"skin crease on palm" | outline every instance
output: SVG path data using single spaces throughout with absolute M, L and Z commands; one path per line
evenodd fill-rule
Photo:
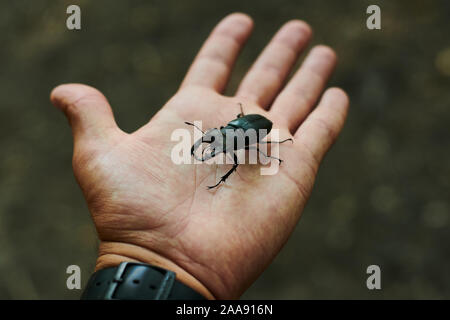
M 97 269 L 114 266 L 123 261 L 138 261 L 156 265 L 175 271 L 178 279 L 211 299 L 234 299 L 239 297 L 267 267 L 286 242 L 296 225 L 312 189 L 319 164 L 343 127 L 348 107 L 348 98 L 340 88 L 330 88 L 324 92 L 326 82 L 335 67 L 336 55 L 326 46 L 315 46 L 287 83 L 287 78 L 300 53 L 304 50 L 311 37 L 311 29 L 306 23 L 298 20 L 288 22 L 278 31 L 244 77 L 235 95 L 231 97 L 222 95 L 234 63 L 253 27 L 252 19 L 243 13 L 235 13 L 224 18 L 212 32 L 195 59 L 178 91 L 148 123 L 131 134 L 121 131 L 117 126 L 106 98 L 94 88 L 80 84 L 65 84 L 53 89 L 50 100 L 67 115 L 74 138 L 73 168 L 77 180 L 82 189 L 97 230 L 100 241 Z M 276 175 L 260 175 L 260 165 L 242 165 L 218 188 L 207 190 L 207 186 L 215 184 L 231 165 L 190 164 L 175 165 L 170 158 L 172 148 L 177 142 L 171 141 L 171 133 L 178 128 L 194 129 L 185 125 L 185 121 L 201 120 L 203 128 L 219 127 L 234 119 L 239 112 L 238 102 L 242 103 L 246 114 L 254 113 L 261 114 L 274 122 L 274 128 L 280 129 L 280 139 L 292 137 L 295 142 L 282 144 L 278 150 L 283 161 Z

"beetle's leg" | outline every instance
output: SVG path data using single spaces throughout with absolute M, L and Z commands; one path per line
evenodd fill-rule
M 264 144 L 277 143 L 279 144 L 289 141 L 293 142 L 293 139 L 289 138 L 281 141 L 260 141 L 257 143 Z
M 278 160 L 280 165 L 283 160 L 279 158 L 272 156 L 268 155 L 262 151 L 260 150 L 258 146 L 254 147 L 256 146 L 246 146 L 245 149 L 248 150 L 256 150 L 267 158 L 270 158 Z
M 217 187 L 220 183 L 225 182 L 228 177 L 236 170 L 239 164 L 238 161 L 236 154 L 233 151 L 233 156 L 234 162 L 233 167 L 223 176 L 221 178 L 217 184 L 213 186 L 208 186 L 208 189 L 211 189 Z
M 240 107 L 241 114 L 240 112 L 237 116 L 237 118 L 239 118 L 244 116 L 244 114 L 242 104 L 243 103 L 238 103 L 238 104 Z

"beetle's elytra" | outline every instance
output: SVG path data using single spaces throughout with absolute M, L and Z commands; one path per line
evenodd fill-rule
M 237 116 L 237 118 L 231 121 L 224 127 L 210 129 L 206 133 L 192 123 L 186 121 L 185 123 L 192 126 L 203 132 L 203 136 L 194 143 L 191 149 L 191 155 L 200 161 L 205 161 L 214 157 L 221 153 L 228 153 L 232 155 L 234 160 L 233 167 L 223 176 L 221 178 L 217 184 L 207 187 L 210 189 L 217 187 L 220 183 L 225 182 L 228 177 L 236 170 L 239 164 L 235 152 L 240 149 L 250 150 L 251 149 L 256 150 L 255 149 L 266 157 L 274 158 L 282 162 L 281 159 L 269 156 L 259 149 L 258 144 L 263 143 L 282 143 L 293 140 L 289 138 L 281 141 L 262 141 L 272 129 L 272 122 L 265 117 L 259 114 L 252 114 L 244 115 L 242 105 L 243 104 L 239 103 L 241 111 Z M 202 143 L 216 144 L 216 147 L 208 154 L 199 158 L 195 155 L 195 152 Z M 234 133 L 234 139 L 237 140 L 242 137 L 243 144 L 234 143 L 232 146 L 227 148 L 226 143 L 226 133 L 230 131 Z M 245 138 L 245 133 L 250 130 L 254 130 L 256 133 L 256 140 L 252 141 Z

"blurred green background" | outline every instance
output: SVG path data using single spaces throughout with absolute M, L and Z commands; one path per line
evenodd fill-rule
M 324 43 L 334 47 L 341 60 L 331 83 L 347 90 L 351 99 L 351 110 L 344 132 L 322 166 L 313 195 L 294 234 L 279 256 L 242 298 L 306 299 L 327 298 L 450 298 L 450 152 L 449 147 L 450 129 L 450 2 L 444 0 L 418 1 L 302 1 L 298 0 L 256 1 L 60 1 L 14 0 L 0 3 L 0 193 L 0 299 L 77 299 L 81 291 L 66 289 L 66 266 L 73 264 L 81 266 L 83 286 L 94 267 L 97 244 L 95 231 L 81 193 L 73 177 L 71 166 L 72 141 L 69 127 L 63 115 L 50 105 L 48 97 L 52 87 L 65 82 L 81 82 L 97 87 L 109 98 L 120 126 L 129 133 L 144 124 L 176 90 L 195 54 L 213 26 L 228 13 L 240 11 L 250 14 L 256 20 L 254 33 L 237 64 L 228 92 L 232 93 L 243 74 L 276 30 L 289 19 L 298 18 L 308 21 L 316 33 L 312 44 Z M 69 31 L 66 27 L 66 7 L 71 4 L 79 4 L 82 12 L 82 31 Z M 380 265 L 382 272 L 382 291 L 369 291 L 366 287 L 366 267 L 372 264 Z M 374 3 L 381 7 L 382 30 L 366 29 L 366 7 Z

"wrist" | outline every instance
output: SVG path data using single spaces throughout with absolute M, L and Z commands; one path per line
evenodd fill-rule
M 118 266 L 122 262 L 137 262 L 144 263 L 166 269 L 175 272 L 177 280 L 188 286 L 210 300 L 216 299 L 211 292 L 200 281 L 173 262 L 154 252 L 148 250 L 134 245 L 124 243 L 112 242 L 101 242 L 99 249 L 99 256 L 96 263 L 95 271 L 106 268 Z

